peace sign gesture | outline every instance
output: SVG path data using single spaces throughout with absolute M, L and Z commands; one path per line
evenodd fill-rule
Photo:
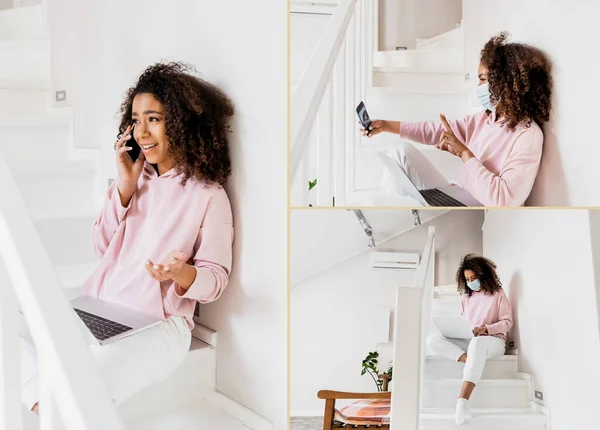
M 448 122 L 444 114 L 440 114 L 440 118 L 445 129 L 442 133 L 441 138 L 439 143 L 434 146 L 439 149 L 446 151 L 461 158 L 465 162 L 470 158 L 474 156 L 465 144 L 459 139 L 456 136 L 452 131 Z

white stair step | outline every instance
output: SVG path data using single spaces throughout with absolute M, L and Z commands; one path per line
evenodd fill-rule
M 134 395 L 119 407 L 124 417 L 128 421 L 147 417 L 151 411 L 158 412 L 175 409 L 186 404 L 196 404 L 202 401 L 207 387 L 213 391 L 215 385 L 216 369 L 216 349 L 192 337 L 192 343 L 190 351 L 183 364 L 165 380 Z
M 470 424 L 466 427 L 470 430 L 546 430 L 547 416 L 528 408 L 521 409 L 486 409 L 484 410 L 472 409 L 473 419 Z M 420 424 L 419 428 L 423 430 L 434 430 L 461 429 L 465 427 L 458 426 L 455 422 L 453 409 L 445 409 L 441 410 L 425 410 L 420 415 Z
M 525 408 L 529 406 L 529 381 L 522 379 L 481 379 L 477 385 L 470 400 L 471 408 Z M 430 379 L 426 379 L 424 383 L 423 400 L 423 408 L 454 408 L 462 383 L 462 379 L 446 379 L 440 380 Z
M 451 49 L 461 49 L 463 45 L 463 38 L 462 27 L 457 27 L 457 28 L 433 37 L 427 38 L 417 38 L 417 42 L 416 46 L 417 50 L 428 50 Z
M 166 411 L 157 412 L 155 411 L 149 411 L 144 417 L 127 422 L 126 426 L 127 430 L 165 430 L 163 429 L 176 430 L 207 429 L 214 430 L 248 430 L 249 427 L 245 426 L 241 421 L 229 415 L 218 407 L 205 400 Z
M 66 160 L 68 153 L 68 135 L 69 129 L 65 126 L 46 126 L 42 127 L 6 126 L 0 123 L 0 151 L 11 166 L 15 163 L 28 163 L 34 160 L 43 160 L 50 163 L 60 160 Z
M 463 377 L 464 364 L 441 357 L 428 355 L 426 360 L 425 375 L 425 379 L 459 379 Z M 497 358 L 487 360 L 484 368 L 483 379 L 512 379 L 516 378 L 518 370 L 518 357 L 515 355 L 505 355 Z
M 45 25 L 42 4 L 24 7 L 12 8 L 0 11 L 0 40 L 40 40 L 46 37 L 44 30 Z
M 25 116 L 36 115 L 40 116 L 45 114 L 49 102 L 50 92 L 44 89 L 24 89 L 2 88 L 0 84 L 0 113 L 1 117 L 23 115 Z
M 93 250 L 91 243 L 91 231 L 95 217 L 82 217 L 78 218 L 47 219 L 35 221 L 36 229 L 49 256 L 54 266 L 59 266 L 85 264 L 98 259 Z
M 393 88 L 398 96 L 405 94 L 456 94 L 469 95 L 472 89 L 465 81 L 464 73 L 460 72 L 452 73 L 420 73 L 409 70 L 396 68 L 386 68 L 380 67 L 374 69 L 373 78 L 373 87 L 382 87 Z
M 380 51 L 374 52 L 373 59 L 373 67 L 380 71 L 389 71 L 400 70 L 409 71 L 415 73 L 455 73 L 462 74 L 464 66 L 463 61 L 463 49 L 448 49 L 415 50 L 393 51 Z
M 48 40 L 19 41 L 5 40 L 0 40 L 0 63 L 2 66 L 0 69 L 0 79 L 48 79 L 50 74 L 50 44 Z
M 55 270 L 59 278 L 60 282 L 65 289 L 72 289 L 79 288 L 98 266 L 100 261 L 96 259 L 85 263 L 64 265 L 55 267 Z
M 83 159 L 81 160 L 60 160 L 49 163 L 43 160 L 32 160 L 28 163 L 15 164 L 10 166 L 13 175 L 19 180 L 19 177 L 24 176 L 30 177 L 35 176 L 59 175 L 63 175 L 67 174 L 71 175 L 84 174 L 94 174 L 98 166 L 98 160 L 90 159 Z
M 73 213 L 79 214 L 83 212 L 93 213 L 94 203 L 94 183 L 95 171 L 84 171 L 47 174 L 21 175 L 16 176 L 18 188 L 27 207 L 35 219 L 41 219 L 40 214 Z

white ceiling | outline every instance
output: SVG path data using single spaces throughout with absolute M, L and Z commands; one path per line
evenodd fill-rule
M 307 209 L 291 211 L 290 224 L 290 260 L 291 282 L 304 278 L 360 252 L 368 250 L 368 238 L 353 212 L 348 210 L 333 210 Z M 377 245 L 384 241 L 414 227 L 414 218 L 410 209 L 396 209 L 394 210 L 363 210 L 363 214 L 373 229 L 373 235 Z M 420 218 L 423 223 L 444 212 L 437 210 L 420 210 Z

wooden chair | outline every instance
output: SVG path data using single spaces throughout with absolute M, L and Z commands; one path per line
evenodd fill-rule
M 387 375 L 378 375 L 383 381 L 382 392 L 366 393 L 356 393 L 322 390 L 318 392 L 318 398 L 325 400 L 325 409 L 323 426 L 323 430 L 331 430 L 341 428 L 379 428 L 390 429 L 389 414 L 391 406 L 391 394 L 388 390 L 389 378 Z M 339 410 L 335 409 L 335 402 L 339 399 L 357 399 L 358 401 L 349 406 L 343 408 Z

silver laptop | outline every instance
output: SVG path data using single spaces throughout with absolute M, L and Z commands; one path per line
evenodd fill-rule
M 131 335 L 161 322 L 162 319 L 144 314 L 109 302 L 86 295 L 82 295 L 70 300 L 74 310 L 79 317 L 80 325 L 80 329 L 88 345 L 103 345 Z
M 465 318 L 460 316 L 458 317 L 433 317 L 434 323 L 440 331 L 443 336 L 447 338 L 458 339 L 465 339 L 469 340 L 475 337 Z
M 395 182 L 405 190 L 409 196 L 425 207 L 432 206 L 436 207 L 459 206 L 483 206 L 480 202 L 473 197 L 470 193 L 463 188 L 458 186 L 450 186 L 426 190 L 420 190 L 417 188 L 403 169 L 394 159 L 376 150 L 375 155 L 379 158 L 390 173 Z

